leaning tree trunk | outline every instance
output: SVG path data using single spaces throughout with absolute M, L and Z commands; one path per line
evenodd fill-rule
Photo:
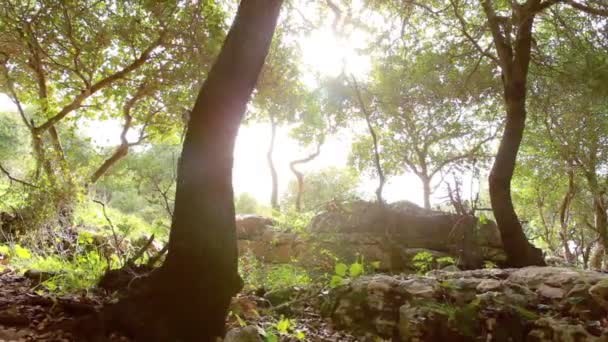
M 231 298 L 243 285 L 238 273 L 235 217 L 232 182 L 233 150 L 238 129 L 267 54 L 275 28 L 282 0 L 242 0 L 235 19 L 219 55 L 199 93 L 189 121 L 178 169 L 175 206 L 169 241 L 169 250 L 164 265 L 136 287 L 139 292 L 104 311 L 104 318 L 115 326 L 135 336 L 138 341 L 215 341 L 224 334 L 225 319 Z
M 276 128 L 277 124 L 274 115 L 270 113 L 271 133 L 271 138 L 266 156 L 268 165 L 271 173 L 271 207 L 276 210 L 280 209 L 279 208 L 278 199 L 278 175 L 274 164 L 273 157 L 276 135 Z
M 509 266 L 520 267 L 531 265 L 544 265 L 542 252 L 530 244 L 525 235 L 521 224 L 514 209 L 511 194 L 511 182 L 515 168 L 517 155 L 522 139 L 525 126 L 526 111 L 525 106 L 525 83 L 519 82 L 514 82 L 510 84 L 505 84 L 505 99 L 507 110 L 507 115 L 505 128 L 489 178 L 489 184 L 490 198 L 494 215 L 501 234 L 503 244 Z
M 508 266 L 519 267 L 534 265 L 546 265 L 541 250 L 534 247 L 528 242 L 514 208 L 511 195 L 511 182 L 515 168 L 517 155 L 523 136 L 526 117 L 526 88 L 532 41 L 532 29 L 538 0 L 527 1 L 524 5 L 513 4 L 513 13 L 510 21 L 504 21 L 496 14 L 491 0 L 483 0 L 482 5 L 487 17 L 497 55 L 496 61 L 500 66 L 502 74 L 503 94 L 506 111 L 506 124 L 489 178 L 489 189 L 492 208 L 501 236 Z M 518 29 L 514 40 L 510 37 L 513 26 Z

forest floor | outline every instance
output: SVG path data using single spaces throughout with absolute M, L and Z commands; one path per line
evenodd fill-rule
M 54 296 L 41 291 L 40 281 L 31 275 L 25 276 L 13 270 L 7 269 L 0 273 L 0 342 L 9 341 L 78 341 L 78 322 L 94 313 L 110 300 L 112 296 L 92 292 L 62 296 Z M 328 320 L 324 318 L 311 306 L 304 303 L 299 303 L 291 308 L 293 318 L 285 319 L 280 314 L 272 315 L 264 314 L 263 299 L 251 294 L 236 297 L 231 308 L 237 310 L 239 314 L 230 314 L 227 323 L 227 329 L 236 328 L 245 324 L 255 326 L 263 337 L 265 334 L 272 335 L 266 341 L 356 341 L 356 339 L 346 333 L 333 330 Z M 130 341 L 127 337 L 111 334 L 106 341 Z M 285 331 L 276 328 L 282 324 Z

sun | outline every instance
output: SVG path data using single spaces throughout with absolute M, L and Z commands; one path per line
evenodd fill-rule
M 369 73 L 371 68 L 371 60 L 369 56 L 360 52 L 365 46 L 368 39 L 367 35 L 363 31 L 357 30 L 353 30 L 350 34 L 338 35 L 331 27 L 325 26 L 314 31 L 300 39 L 300 45 L 302 53 L 302 61 L 305 67 L 309 69 L 313 73 L 305 76 L 304 83 L 309 84 L 315 80 L 307 79 L 316 75 L 332 77 L 338 75 L 343 72 L 359 77 L 363 77 Z

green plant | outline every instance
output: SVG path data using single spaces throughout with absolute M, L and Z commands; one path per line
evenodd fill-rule
M 303 232 L 310 222 L 313 217 L 314 217 L 314 213 L 310 212 L 298 212 L 294 210 L 286 210 L 288 211 L 279 212 L 277 211 L 273 212 L 273 217 L 276 223 L 275 226 L 282 230 L 299 232 Z
M 329 286 L 333 288 L 340 286 L 345 285 L 350 279 L 358 277 L 366 273 L 366 269 L 363 257 L 359 257 L 357 261 L 349 265 L 339 262 L 335 264 L 334 270 L 334 274 L 331 276 Z M 377 269 L 380 267 L 380 263 L 377 261 L 369 263 L 370 269 Z
M 455 259 L 449 256 L 445 256 L 447 257 L 441 257 L 436 259 L 437 266 L 440 268 L 442 268 L 451 265 L 455 265 Z
M 100 276 L 104 273 L 108 266 L 107 261 L 96 251 L 83 252 L 75 255 L 71 258 L 63 258 L 57 255 L 51 255 L 49 256 L 37 254 L 24 247 L 17 244 L 12 246 L 0 245 L 0 249 L 2 253 L 10 256 L 10 263 L 17 271 L 22 272 L 29 270 L 34 270 L 47 273 L 53 276 L 41 283 L 41 286 L 48 291 L 60 294 L 72 293 L 82 290 L 87 290 L 95 286 Z M 113 265 L 117 265 L 117 260 L 115 256 L 109 260 Z
M 433 269 L 434 260 L 434 256 L 429 252 L 425 251 L 421 252 L 419 252 L 412 258 L 413 264 L 418 273 L 422 274 L 427 272 Z
M 485 261 L 484 262 L 484 266 L 482 266 L 486 269 L 498 268 L 497 267 L 497 266 L 494 262 L 487 260 Z
M 296 324 L 295 320 L 287 318 L 281 316 L 279 320 L 275 324 L 264 330 L 262 332 L 265 342 L 279 342 L 279 337 L 277 336 L 282 336 L 294 338 L 298 340 L 303 340 L 307 337 L 303 331 L 296 329 Z
M 418 274 L 423 274 L 434 269 L 439 269 L 451 265 L 455 265 L 456 263 L 455 258 L 448 256 L 440 257 L 436 258 L 433 254 L 427 251 L 423 251 L 417 253 L 412 259 L 412 263 Z
M 268 265 L 263 263 L 250 253 L 247 253 L 239 258 L 239 270 L 245 284 L 245 290 L 252 290 L 263 287 L 270 290 L 273 289 L 297 286 L 301 286 L 309 284 L 312 280 L 307 271 L 303 268 L 290 264 Z

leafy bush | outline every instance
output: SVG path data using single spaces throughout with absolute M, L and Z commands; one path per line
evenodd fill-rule
M 416 254 L 412 259 L 413 265 L 419 274 L 423 274 L 433 269 L 439 269 L 456 263 L 453 257 L 447 256 L 443 257 L 435 258 L 431 252 L 423 251 Z
M 50 278 L 41 283 L 41 286 L 48 291 L 62 294 L 73 293 L 77 291 L 90 289 L 95 286 L 98 280 L 107 268 L 107 261 L 96 251 L 92 251 L 76 255 L 70 259 L 65 258 L 55 255 L 46 256 L 36 254 L 28 249 L 17 244 L 12 246 L 0 245 L 0 253 L 10 257 L 10 265 L 20 272 L 25 272 L 29 270 L 34 270 L 51 274 Z M 118 260 L 114 259 L 110 261 L 114 264 Z

